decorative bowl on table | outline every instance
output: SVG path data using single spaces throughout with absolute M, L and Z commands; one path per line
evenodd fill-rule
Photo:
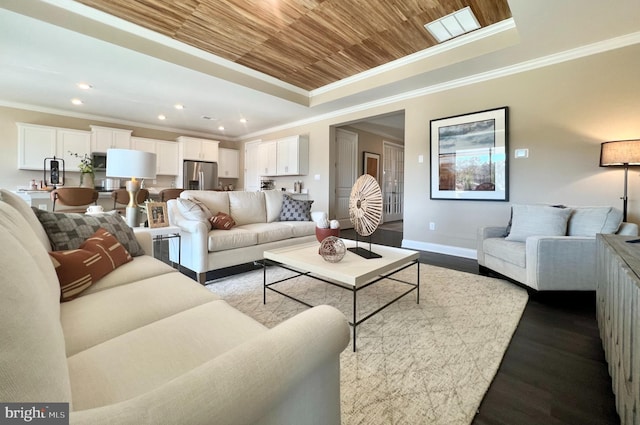
M 340 228 L 324 228 L 316 227 L 315 230 L 316 237 L 318 241 L 318 242 L 323 243 L 322 242 L 326 237 L 330 236 L 339 237 L 340 233 Z

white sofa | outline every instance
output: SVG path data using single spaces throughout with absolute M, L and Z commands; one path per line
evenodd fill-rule
M 140 255 L 103 277 L 72 301 L 60 302 L 61 293 L 57 275 L 48 253 L 51 248 L 48 236 L 34 213 L 23 200 L 0 188 L 0 286 L 2 293 L 0 316 L 0 401 L 27 403 L 70 403 L 70 424 L 318 424 L 340 424 L 339 355 L 348 344 L 349 330 L 345 317 L 333 307 L 321 306 L 308 310 L 269 330 L 235 309 L 202 286 L 149 255 Z M 136 234 L 148 254 L 153 249 L 147 232 Z
M 512 222 L 507 226 L 487 226 L 478 228 L 477 243 L 477 257 L 482 275 L 492 271 L 512 279 L 538 291 L 555 290 L 596 290 L 596 247 L 595 234 L 600 233 L 614 233 L 626 235 L 638 235 L 638 228 L 636 224 L 622 222 L 622 212 L 612 207 L 561 207 L 545 205 L 512 205 Z
M 170 200 L 167 204 L 170 225 L 177 225 L 182 229 L 181 240 L 181 265 L 195 272 L 199 283 L 205 283 L 207 271 L 233 266 L 263 259 L 263 251 L 316 240 L 315 235 L 316 224 L 311 220 L 303 221 L 279 221 L 284 197 L 284 192 L 274 190 L 255 192 L 233 191 L 209 191 L 185 190 L 179 196 L 184 199 L 195 199 L 203 203 L 214 215 L 220 212 L 230 215 L 237 224 L 229 230 L 210 229 L 205 220 L 195 220 L 186 218 L 181 212 L 177 200 Z M 170 244 L 170 259 L 174 262 L 178 262 L 177 240 Z

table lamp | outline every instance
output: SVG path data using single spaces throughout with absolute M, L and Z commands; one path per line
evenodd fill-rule
M 140 181 L 136 179 L 152 179 L 156 177 L 156 154 L 137 150 L 119 149 L 107 149 L 107 159 L 106 176 L 116 178 L 131 178 L 131 180 L 127 181 L 125 186 L 130 197 L 129 202 L 126 208 L 126 218 L 127 224 L 131 227 L 139 227 L 137 196 L 140 189 Z
M 640 165 L 640 140 L 624 140 L 620 141 L 616 141 L 604 142 L 601 144 L 600 167 L 615 166 L 624 166 L 624 186 L 623 205 L 623 221 L 627 221 L 627 207 L 628 199 L 627 195 L 628 181 L 628 169 L 629 165 Z

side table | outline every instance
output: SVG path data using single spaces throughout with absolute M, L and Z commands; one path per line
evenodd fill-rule
M 163 227 L 158 227 L 154 228 L 146 227 L 140 227 L 134 228 L 134 232 L 145 232 L 150 234 L 154 242 L 159 241 L 168 240 L 176 238 L 178 239 L 178 257 L 177 270 L 180 271 L 181 263 L 181 228 L 177 226 L 167 226 Z M 175 268 L 175 262 L 174 265 Z

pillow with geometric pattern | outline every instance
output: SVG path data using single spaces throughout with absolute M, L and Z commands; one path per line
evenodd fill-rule
M 76 249 L 63 251 L 53 251 L 49 253 L 58 277 L 61 290 L 61 301 L 70 301 L 103 277 L 125 263 L 132 261 L 131 255 L 117 239 L 105 229 L 101 228 Z
M 53 250 L 59 251 L 79 248 L 82 243 L 100 228 L 108 230 L 126 249 L 134 257 L 143 255 L 144 251 L 138 242 L 133 231 L 116 211 L 93 216 L 77 213 L 49 212 L 32 207 L 49 238 Z
M 296 200 L 284 194 L 282 208 L 280 214 L 280 221 L 312 221 L 310 210 L 314 200 Z

